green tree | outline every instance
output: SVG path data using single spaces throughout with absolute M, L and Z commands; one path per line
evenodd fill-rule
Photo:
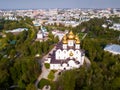
M 12 77 L 12 78 L 14 82 L 14 84 L 18 84 L 21 88 L 26 88 L 24 87 L 30 83 L 34 83 L 34 82 L 39 74 L 41 72 L 40 67 L 37 62 L 34 58 L 30 57 L 27 58 L 27 57 L 22 58 L 24 57 L 20 58 L 15 62 L 15 63 L 13 67 L 12 66 L 10 70 Z
M 9 61 L 7 59 L 3 58 L 0 60 L 0 87 L 3 88 L 7 88 L 9 85 L 8 80 L 9 82 L 9 75 L 10 75 L 8 71 L 9 63 Z
M 37 88 L 33 85 L 35 84 L 29 83 L 31 84 L 27 85 L 26 90 L 37 90 Z

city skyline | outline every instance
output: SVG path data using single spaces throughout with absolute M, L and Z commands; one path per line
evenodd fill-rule
M 106 1 L 102 0 L 83 0 L 85 1 L 81 0 L 68 0 L 70 1 L 66 0 L 62 0 L 60 1 L 54 0 L 48 1 L 50 0 L 38 0 L 34 1 L 24 0 L 17 1 L 19 0 L 9 0 L 11 1 L 6 0 L 2 1 L 4 0 L 0 1 L 0 9 L 32 9 L 47 8 L 120 8 L 119 3 L 120 5 L 120 0 L 113 0 L 115 1 L 105 0 Z

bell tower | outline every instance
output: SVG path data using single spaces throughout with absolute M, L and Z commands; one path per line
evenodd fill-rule
M 75 49 L 80 49 L 80 41 L 78 35 L 76 35 L 75 40 Z
M 74 46 L 74 37 L 75 37 L 72 31 L 70 31 L 68 35 L 68 46 L 70 46 L 70 47 Z
M 62 40 L 63 45 L 63 49 L 67 49 L 67 43 L 68 45 L 66 34 L 63 38 L 63 42 Z

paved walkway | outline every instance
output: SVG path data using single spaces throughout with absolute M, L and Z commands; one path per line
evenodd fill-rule
M 87 67 L 89 68 L 91 64 L 90 60 L 85 56 L 85 62 Z
M 87 33 L 85 33 L 81 40 L 83 40 L 87 35 Z
M 50 69 L 46 69 L 44 64 L 43 62 L 42 68 L 42 72 L 37 79 L 35 83 L 35 86 L 38 87 L 39 81 L 43 78 L 47 79 L 48 75 L 50 71 Z
M 46 86 L 48 85 L 45 85 L 42 90 L 51 90 L 51 89 L 50 85 Z
M 90 60 L 85 56 L 85 61 L 84 59 L 85 62 L 87 67 L 89 68 L 91 64 Z M 87 35 L 87 33 L 85 33 L 81 40 L 85 39 L 85 38 Z
M 58 79 L 59 75 L 59 74 L 61 71 L 62 70 L 57 70 L 59 71 L 55 72 L 54 76 L 55 76 L 53 80 L 54 81 L 56 81 Z

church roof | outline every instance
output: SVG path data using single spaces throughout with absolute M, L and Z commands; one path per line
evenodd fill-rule
M 80 41 L 78 35 L 75 36 L 71 30 L 68 34 L 63 37 L 62 42 L 63 44 L 67 44 L 68 42 L 68 40 L 75 40 L 76 44 L 80 44 Z
M 68 39 L 74 39 L 75 36 L 71 30 L 68 35 Z

